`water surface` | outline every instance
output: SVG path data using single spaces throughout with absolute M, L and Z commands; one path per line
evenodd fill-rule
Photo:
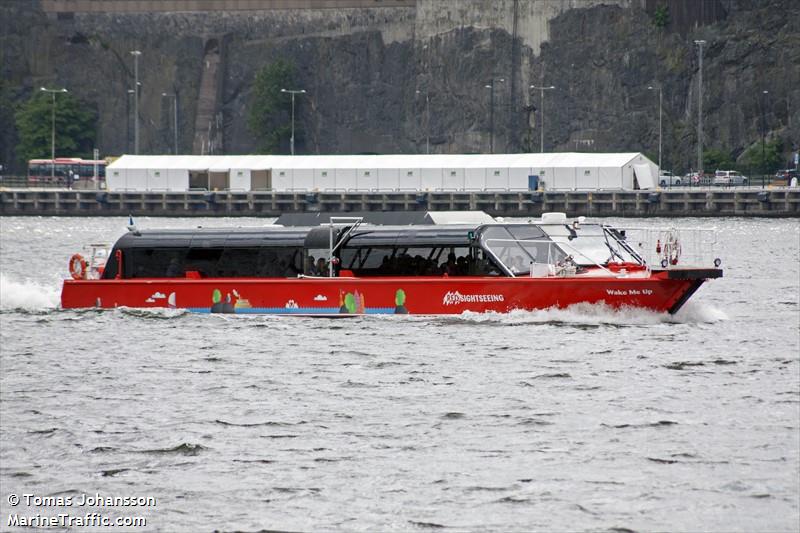
M 717 227 L 725 277 L 705 285 L 677 316 L 591 306 L 504 315 L 467 314 L 449 317 L 372 316 L 338 320 L 291 317 L 195 315 L 179 311 L 108 310 L 62 311 L 56 307 L 69 256 L 87 242 L 112 241 L 125 231 L 123 218 L 28 218 L 0 217 L 0 507 L 4 530 L 9 512 L 54 514 L 52 508 L 9 506 L 8 494 L 154 496 L 157 506 L 100 508 L 101 514 L 146 516 L 148 531 L 366 530 L 541 531 L 655 530 L 686 531 L 797 531 L 800 527 L 800 303 L 800 228 L 797 220 L 732 219 L 612 220 L 617 224 Z M 263 219 L 138 219 L 140 227 L 263 224 Z

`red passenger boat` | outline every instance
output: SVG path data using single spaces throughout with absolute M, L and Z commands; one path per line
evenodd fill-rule
M 464 312 L 504 312 L 568 306 L 579 303 L 604 304 L 614 308 L 633 307 L 674 314 L 706 280 L 723 276 L 719 258 L 686 265 L 688 243 L 700 249 L 701 255 L 713 252 L 713 239 L 692 237 L 691 244 L 677 230 L 618 230 L 607 225 L 567 219 L 563 213 L 547 213 L 540 220 L 517 223 L 493 221 L 487 223 L 395 226 L 365 224 L 361 218 L 333 218 L 320 226 L 166 230 L 139 230 L 133 227 L 115 243 L 104 265 L 98 264 L 96 246 L 88 261 L 76 254 L 69 263 L 73 279 L 64 280 L 61 298 L 62 308 L 112 308 L 122 306 L 138 308 L 179 308 L 208 313 L 261 313 L 334 316 L 368 314 L 458 314 Z

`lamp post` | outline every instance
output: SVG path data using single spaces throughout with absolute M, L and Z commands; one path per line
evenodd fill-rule
M 658 87 L 648 86 L 648 90 L 657 90 L 659 98 L 659 157 L 658 161 L 659 173 L 661 172 L 662 166 L 662 124 L 663 94 L 662 87 Z
M 490 153 L 494 154 L 494 92 L 495 82 L 505 82 L 504 78 L 496 79 L 492 78 L 489 84 L 484 87 L 490 89 Z
M 135 91 L 134 96 L 134 152 L 137 156 L 139 153 L 139 115 L 138 110 L 139 92 L 138 69 L 138 60 L 142 52 L 138 50 L 134 50 L 129 53 L 134 56 L 134 63 L 135 83 L 134 87 Z
M 544 92 L 547 90 L 552 90 L 556 88 L 553 86 L 539 86 L 531 85 L 529 89 L 539 90 L 540 92 L 540 153 L 544 153 Z
M 135 92 L 133 89 L 127 89 L 126 108 L 126 116 L 127 120 L 126 129 L 126 151 L 130 152 L 131 148 L 131 98 Z
M 177 93 L 173 93 L 171 94 L 164 92 L 161 97 L 171 97 L 173 100 L 173 125 L 174 147 L 174 154 L 177 155 L 178 153 L 178 122 L 177 99 Z
M 426 104 L 426 154 L 429 154 L 430 136 L 430 129 L 429 98 L 429 94 L 426 90 L 425 94 Z M 419 90 L 416 90 L 414 93 L 418 95 L 421 94 Z
M 762 187 L 763 189 L 765 180 L 767 168 L 765 157 L 765 134 L 766 130 L 765 107 L 765 103 L 766 95 L 768 95 L 769 91 L 763 89 L 762 93 L 761 104 L 761 117 L 762 119 L 761 130 L 762 166 Z
M 697 134 L 698 138 L 697 151 L 697 169 L 699 182 L 702 182 L 703 176 L 703 122 L 702 107 L 703 85 L 703 48 L 706 43 L 706 40 L 695 40 L 694 42 L 699 48 L 699 71 L 698 94 L 698 129 Z
M 306 90 L 303 89 L 299 90 L 293 90 L 281 89 L 281 93 L 290 93 L 291 95 L 292 106 L 291 121 L 291 137 L 290 139 L 291 155 L 295 155 L 295 130 L 294 126 L 295 116 L 295 94 L 305 94 Z
M 68 92 L 66 88 L 56 89 L 47 89 L 41 86 L 40 90 L 44 92 L 52 94 L 51 126 L 51 183 L 55 182 L 54 174 L 55 162 L 55 97 L 57 93 L 66 93 Z

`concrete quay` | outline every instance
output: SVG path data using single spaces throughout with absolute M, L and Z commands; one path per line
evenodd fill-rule
M 289 212 L 411 211 L 416 210 L 482 210 L 494 216 L 538 216 L 544 212 L 561 211 L 569 216 L 660 217 L 708 217 L 719 216 L 800 217 L 800 188 L 781 187 L 768 189 L 750 188 L 690 188 L 654 191 L 433 191 L 427 192 L 405 191 L 341 191 L 302 191 L 288 192 L 266 191 L 113 192 L 83 190 L 14 188 L 0 189 L 0 216 L 126 216 L 130 214 L 141 216 L 257 216 L 272 217 Z

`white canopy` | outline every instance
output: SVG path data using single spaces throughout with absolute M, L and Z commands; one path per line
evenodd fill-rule
M 212 155 L 199 156 L 189 155 L 123 155 L 108 167 L 114 169 L 178 169 L 224 171 L 230 169 L 248 169 L 253 170 L 276 169 L 386 169 L 391 168 L 408 169 L 431 168 L 526 168 L 621 167 L 636 159 L 641 153 L 565 153 L 523 154 L 429 154 L 359 155 L 226 155 L 222 156 Z

